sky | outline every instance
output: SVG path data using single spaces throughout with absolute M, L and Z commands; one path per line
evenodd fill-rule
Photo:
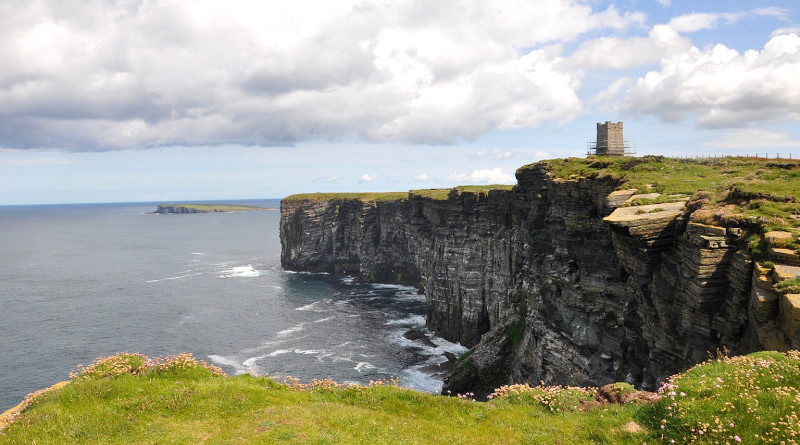
M 513 182 L 517 167 L 546 158 L 586 155 L 587 141 L 595 139 L 595 122 L 624 121 L 625 138 L 634 142 L 637 153 L 675 156 L 760 154 L 800 157 L 800 7 L 795 0 L 759 1 L 597 0 L 359 1 L 116 1 L 76 3 L 53 0 L 0 0 L 0 205 L 88 202 L 172 201 L 279 198 L 292 193 L 326 191 L 382 191 Z

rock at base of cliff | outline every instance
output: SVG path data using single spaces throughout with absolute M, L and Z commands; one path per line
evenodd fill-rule
M 478 345 L 457 360 L 450 375 L 444 381 L 443 391 L 452 394 L 462 394 L 468 392 L 472 392 L 476 394 L 488 394 L 503 385 L 509 383 L 509 379 L 511 368 L 509 363 L 514 355 L 514 350 L 518 343 L 518 338 L 507 333 L 511 331 L 521 331 L 520 326 L 524 324 L 524 318 L 512 317 L 503 324 L 485 334 Z
M 419 330 L 415 329 L 407 330 L 402 336 L 407 339 L 426 346 L 434 348 L 438 346 L 430 340 L 426 334 Z

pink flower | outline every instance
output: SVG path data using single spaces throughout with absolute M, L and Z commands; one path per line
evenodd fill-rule
M 738 441 L 736 442 L 740 442 L 743 440 L 737 435 L 735 435 L 734 438 L 734 440 Z

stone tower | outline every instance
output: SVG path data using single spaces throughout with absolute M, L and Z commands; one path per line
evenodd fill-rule
M 595 155 L 620 156 L 625 156 L 627 147 L 623 138 L 623 122 L 614 123 L 607 121 L 604 123 L 597 123 L 597 135 L 595 151 Z

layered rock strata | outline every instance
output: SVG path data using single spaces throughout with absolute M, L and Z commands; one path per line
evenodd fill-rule
M 724 349 L 734 353 L 797 347 L 800 336 L 800 298 L 775 291 L 776 271 L 757 267 L 741 243 L 741 230 L 692 223 L 684 201 L 676 197 L 671 202 L 634 206 L 637 199 L 657 199 L 658 195 L 635 195 L 635 190 L 615 190 L 620 184 L 613 177 L 558 179 L 544 162 L 517 172 L 518 185 L 512 190 L 494 190 L 487 193 L 455 192 L 443 200 L 410 193 L 407 199 L 385 201 L 362 199 L 285 199 L 281 204 L 282 265 L 287 269 L 354 274 L 367 281 L 394 282 L 418 286 L 428 298 L 428 327 L 444 338 L 472 347 L 456 364 L 444 387 L 452 392 L 485 391 L 513 382 L 601 386 L 612 381 L 627 381 L 643 389 L 653 389 L 667 377 Z

